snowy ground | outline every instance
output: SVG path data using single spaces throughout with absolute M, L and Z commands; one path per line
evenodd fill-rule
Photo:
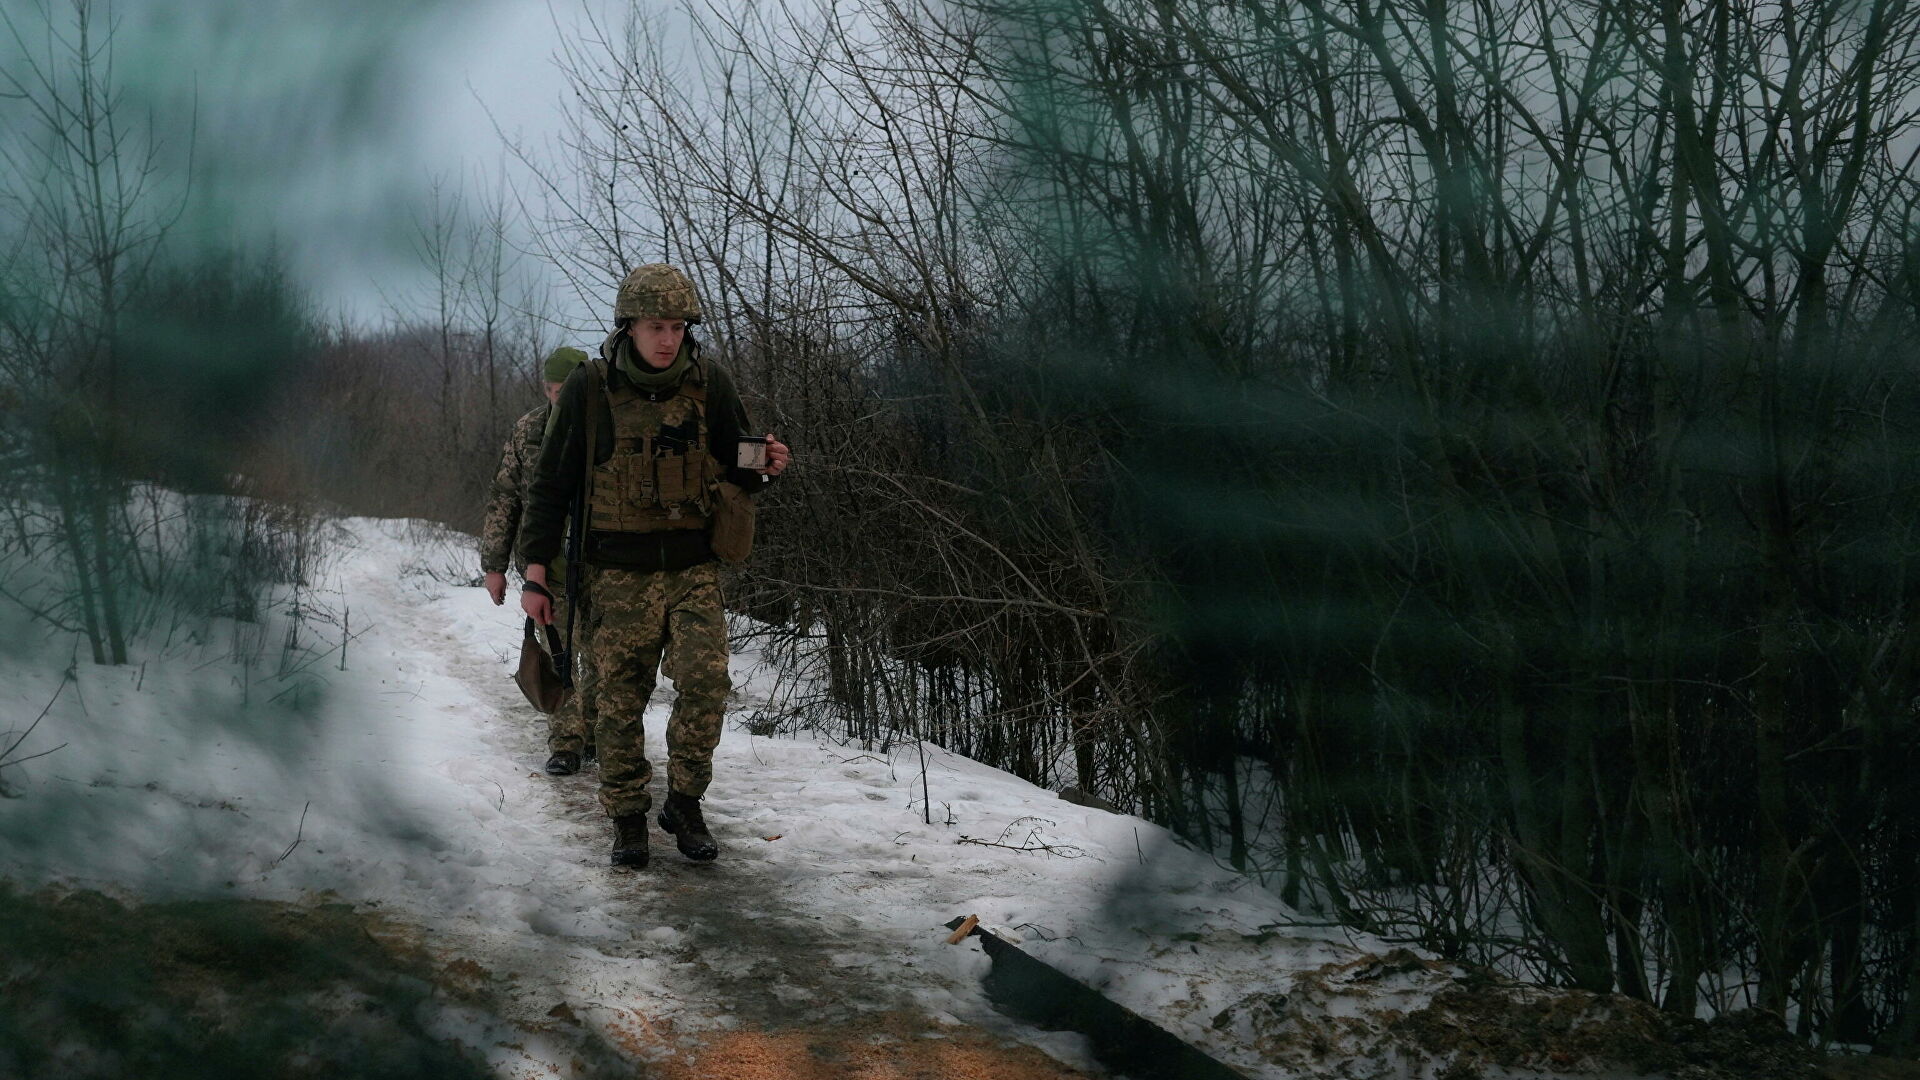
M 608 826 L 593 800 L 594 771 L 559 780 L 543 775 L 544 723 L 521 702 L 508 677 L 520 630 L 515 612 L 441 578 L 465 554 L 398 521 L 343 522 L 322 596 L 346 619 L 335 640 L 303 643 L 298 665 L 230 661 L 247 628 L 217 622 L 149 644 L 145 662 L 114 669 L 68 662 L 76 643 L 10 611 L 0 615 L 8 640 L 33 642 L 0 661 L 0 729 L 18 732 L 54 702 L 16 757 L 61 748 L 0 772 L 13 798 L 0 804 L 0 875 L 17 883 L 62 882 L 143 897 L 337 898 L 414 927 L 434 954 L 466 964 L 508 1004 L 493 1016 L 448 1005 L 436 1023 L 490 1056 L 499 1075 L 563 1075 L 573 1047 L 557 1015 L 638 1057 L 675 1052 L 660 1035 L 839 1023 L 902 1009 L 1020 1039 L 1073 1066 L 1100 1074 L 1079 1036 L 1035 1031 L 997 1013 L 980 988 L 988 963 L 976 940 L 949 947 L 942 922 L 967 914 L 1252 1076 L 1422 1076 L 1436 1067 L 1388 1047 L 1384 1025 L 1455 981 L 1447 966 L 1299 919 L 1274 897 L 1138 819 L 1085 808 L 937 747 L 924 750 L 934 824 L 925 823 L 920 749 L 758 737 L 735 725 L 720 743 L 707 813 L 724 853 L 715 864 L 688 864 L 656 830 L 654 866 L 638 873 L 607 868 Z M 750 653 L 734 657 L 739 717 L 776 684 Z M 662 686 L 647 720 L 656 740 L 670 692 Z

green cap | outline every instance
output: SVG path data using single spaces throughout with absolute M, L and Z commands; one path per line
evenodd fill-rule
M 565 382 L 573 371 L 588 360 L 587 354 L 580 349 L 569 347 L 558 347 L 545 360 L 543 368 L 543 379 L 548 382 Z

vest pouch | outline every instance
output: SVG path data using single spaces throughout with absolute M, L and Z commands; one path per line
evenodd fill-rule
M 738 486 L 728 482 L 722 482 L 716 486 L 714 504 L 709 531 L 709 545 L 716 557 L 729 564 L 743 564 L 750 556 L 754 537 L 756 509 L 751 498 Z
M 687 465 L 689 454 L 664 455 L 653 458 L 656 487 L 659 505 L 669 509 L 682 506 L 689 501 L 692 495 L 688 482 Z
M 644 453 L 645 447 L 641 440 L 616 439 L 612 454 L 607 461 L 596 466 L 594 470 L 590 520 L 594 529 L 606 531 L 635 531 L 644 528 L 645 508 L 650 503 L 653 489 L 652 462 Z
M 620 462 L 621 451 L 617 447 L 608 461 L 594 466 L 592 480 L 592 494 L 589 506 L 589 526 L 596 530 L 616 530 L 621 525 L 621 508 L 626 505 L 624 486 L 627 478 Z

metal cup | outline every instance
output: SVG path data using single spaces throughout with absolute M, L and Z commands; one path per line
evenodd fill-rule
M 736 466 L 742 469 L 761 470 L 766 468 L 768 460 L 767 453 L 767 438 L 758 436 L 743 436 L 738 439 Z

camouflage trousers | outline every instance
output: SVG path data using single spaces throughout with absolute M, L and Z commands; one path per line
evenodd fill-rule
M 588 744 L 592 743 L 594 711 L 592 697 L 593 666 L 589 647 L 591 603 L 583 603 L 573 633 L 573 669 L 574 691 L 561 706 L 548 716 L 549 730 L 548 748 L 550 753 L 569 751 L 585 756 Z M 553 627 L 564 642 L 567 633 L 568 603 L 563 588 L 553 593 Z M 539 637 L 544 650 L 548 646 L 544 632 Z
M 593 626 L 589 650 L 595 670 L 592 692 L 600 770 L 599 802 L 611 817 L 646 812 L 652 803 L 646 789 L 653 773 L 644 746 L 643 716 L 660 670 L 671 680 L 677 693 L 665 730 L 669 791 L 699 798 L 712 780 L 711 755 L 720 738 L 724 705 L 731 688 L 725 618 L 717 563 L 709 562 L 678 571 L 642 572 L 596 567 L 592 584 Z

